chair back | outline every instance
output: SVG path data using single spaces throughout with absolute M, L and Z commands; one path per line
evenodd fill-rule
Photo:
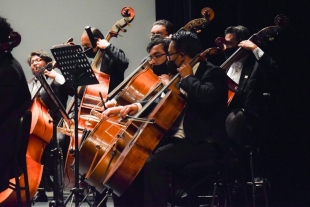
M 31 123 L 32 115 L 31 111 L 26 111 L 22 118 L 21 118 L 19 127 L 18 131 L 17 146 L 18 151 L 17 154 L 18 164 L 22 169 L 26 168 L 26 158 L 25 158 L 27 150 L 29 138 L 30 129 Z

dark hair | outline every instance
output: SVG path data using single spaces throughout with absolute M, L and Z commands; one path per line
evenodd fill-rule
M 249 30 L 245 27 L 241 25 L 237 25 L 239 26 L 232 26 L 228 27 L 225 31 L 225 35 L 229 33 L 234 34 L 238 43 L 244 40 L 246 40 L 250 38 L 250 34 Z
M 170 39 L 166 38 L 163 38 L 156 36 L 151 38 L 151 42 L 148 44 L 147 49 L 146 49 L 148 53 L 149 53 L 152 48 L 156 45 L 158 45 L 162 44 L 163 46 L 164 51 L 167 53 L 168 53 L 168 48 L 170 43 Z
M 11 24 L 7 22 L 7 19 L 0 16 L 0 42 L 7 42 L 9 40 L 8 37 L 11 31 L 13 31 L 13 30 L 10 25 Z
M 92 29 L 91 27 L 91 31 L 95 39 L 96 38 L 104 39 L 104 35 L 102 33 L 99 29 L 93 27 Z M 86 30 L 85 32 L 84 30 L 83 34 L 87 34 Z
M 161 25 L 165 27 L 168 34 L 168 35 L 172 34 L 174 29 L 173 30 L 173 26 L 172 23 L 167 20 L 161 19 L 162 20 L 157 20 L 157 21 L 153 23 L 153 26 L 157 25 Z
M 193 33 L 189 31 L 180 31 L 172 35 L 171 39 L 174 43 L 175 50 L 178 52 L 182 52 L 192 58 L 202 51 L 200 40 L 198 38 L 197 34 Z
M 48 63 L 52 61 L 52 59 L 47 53 L 42 50 L 35 50 L 31 52 L 27 59 L 27 62 L 30 67 L 31 63 L 31 58 L 36 55 L 37 56 L 38 56 L 43 59 L 46 63 Z

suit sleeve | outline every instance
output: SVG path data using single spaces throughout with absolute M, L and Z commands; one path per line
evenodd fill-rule
M 192 75 L 189 76 L 184 79 L 182 79 L 180 83 L 180 87 L 187 93 L 187 103 L 190 104 L 197 105 L 197 107 L 204 107 L 211 106 L 218 102 L 218 100 L 222 97 L 223 93 L 227 93 L 227 85 L 226 76 L 223 70 L 218 67 L 208 65 L 201 79 Z
M 105 51 L 107 55 L 108 55 L 112 62 L 115 66 L 116 69 L 123 72 L 128 68 L 129 62 L 128 58 L 126 58 L 125 53 L 121 50 L 115 47 L 114 45 L 110 44 L 109 46 L 105 48 Z

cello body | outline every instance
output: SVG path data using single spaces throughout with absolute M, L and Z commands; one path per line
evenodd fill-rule
M 26 155 L 26 159 L 28 178 L 29 183 L 30 201 L 34 196 L 38 188 L 41 181 L 43 169 L 43 165 L 41 165 L 41 158 L 46 145 L 51 141 L 52 137 L 53 129 L 52 119 L 48 113 L 47 108 L 43 105 L 39 99 L 34 98 L 30 110 L 32 113 L 32 120 L 30 130 L 29 140 Z M 16 192 L 9 188 L 4 191 L 0 193 L 0 206 L 16 206 Z M 22 192 L 22 201 L 25 206 L 26 202 L 25 192 Z M 24 184 L 24 177 L 23 173 L 20 177 L 21 185 L 22 187 Z M 15 183 L 14 178 L 9 181 Z
M 186 102 L 180 95 L 173 92 L 174 91 L 169 91 L 161 101 L 156 106 L 148 117 L 155 121 L 155 123 L 144 123 L 139 126 L 135 132 L 134 136 L 122 151 L 118 151 L 119 155 L 113 160 L 113 164 L 107 169 L 106 177 L 101 177 L 102 183 L 102 189 L 97 189 L 99 191 L 105 188 L 103 187 L 111 188 L 116 195 L 120 196 L 128 187 L 143 167 L 146 160 L 151 154 L 164 135 L 182 112 L 186 104 Z M 135 124 L 133 120 L 131 124 Z
M 70 146 L 68 151 L 67 156 L 65 167 L 66 172 L 71 172 L 68 175 L 69 179 L 65 178 L 66 186 L 73 186 L 73 183 L 77 183 L 75 181 L 76 176 L 71 176 L 74 175 L 71 168 L 74 160 L 74 155 L 68 152 L 76 150 L 78 147 L 80 148 L 82 141 L 79 137 L 82 137 L 80 133 L 84 129 L 93 130 L 97 123 L 93 121 L 95 117 L 91 117 L 91 110 L 99 108 L 103 105 L 102 99 L 107 97 L 109 86 L 109 75 L 102 72 L 98 69 L 103 57 L 102 50 L 98 49 L 97 53 L 92 63 L 92 69 L 96 76 L 99 84 L 87 86 L 80 104 L 80 107 L 78 115 L 78 121 L 79 135 L 78 142 L 75 141 L 75 135 L 71 136 Z M 135 13 L 133 9 L 129 7 L 125 7 L 121 9 L 121 13 L 124 18 L 116 22 L 111 29 L 105 39 L 109 41 L 111 37 L 117 37 L 119 31 L 126 31 L 124 28 L 134 19 Z M 92 39 L 90 38 L 90 39 L 92 43 Z
M 85 174 L 90 175 L 94 169 L 93 168 L 105 153 L 107 148 L 114 142 L 117 135 L 123 127 L 117 124 L 115 124 L 118 119 L 113 117 L 107 120 L 101 120 L 88 136 L 81 146 L 80 151 L 80 174 Z M 150 92 L 155 93 L 159 89 L 160 81 L 157 75 L 147 66 L 145 69 L 137 73 L 129 82 L 123 89 L 116 100 L 119 105 L 123 105 L 132 103 L 143 100 Z M 125 148 L 126 142 L 122 139 L 118 141 L 117 147 Z M 88 178 L 86 182 L 90 181 Z M 92 183 L 96 183 L 95 181 Z

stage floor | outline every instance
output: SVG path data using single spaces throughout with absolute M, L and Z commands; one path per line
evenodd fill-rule
M 53 192 L 47 192 L 48 202 L 37 202 L 33 204 L 32 205 L 32 206 L 39 207 L 49 207 L 50 204 L 53 199 Z M 114 207 L 113 201 L 112 197 L 108 197 L 107 207 Z M 67 204 L 66 206 L 69 207 L 75 207 L 75 202 L 71 203 L 71 199 Z M 83 204 L 79 203 L 81 207 L 89 207 L 90 205 L 85 201 L 82 203 Z M 64 192 L 64 200 L 68 197 L 69 193 L 70 192 Z M 91 194 L 88 198 L 89 202 L 93 203 L 93 199 Z

